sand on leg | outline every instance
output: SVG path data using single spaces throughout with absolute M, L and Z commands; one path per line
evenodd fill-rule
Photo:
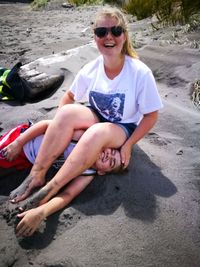
M 85 132 L 63 165 L 50 182 L 49 182 L 30 200 L 34 203 L 38 203 L 38 200 L 41 204 L 45 203 L 52 197 L 64 186 L 94 164 L 99 154 L 104 147 L 119 148 L 125 141 L 127 137 L 123 129 L 119 126 L 112 123 L 106 123 L 97 123 L 93 125 L 88 129 Z M 113 133 L 114 131 L 117 138 L 113 138 Z
M 76 104 L 69 104 L 64 106 L 58 111 L 56 115 L 52 121 L 49 125 L 40 148 L 34 164 L 28 177 L 29 178 L 25 180 L 24 184 L 12 192 L 10 196 L 12 202 L 15 203 L 20 201 L 26 198 L 35 187 L 43 185 L 45 181 L 45 176 L 48 170 L 56 158 L 61 154 L 71 141 L 74 131 L 78 129 L 87 129 L 92 125 L 98 122 L 97 118 L 90 109 L 84 106 Z
M 40 187 L 44 185 L 45 181 L 41 179 L 37 180 L 37 177 L 35 180 L 34 177 L 31 175 L 33 174 L 29 174 L 19 187 L 18 187 L 12 191 L 11 190 L 10 196 L 11 202 L 15 203 L 16 202 L 24 200 L 32 191 L 34 189 L 38 187 Z

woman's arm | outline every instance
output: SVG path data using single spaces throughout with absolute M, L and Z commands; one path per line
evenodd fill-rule
M 33 234 L 40 225 L 43 220 L 50 215 L 65 207 L 67 205 L 78 195 L 86 188 L 89 183 L 93 180 L 94 176 L 79 176 L 70 183 L 63 192 L 59 194 L 50 200 L 46 203 L 36 208 L 29 210 L 17 215 L 21 220 L 18 224 L 16 228 L 16 235 L 19 236 L 29 236 Z
M 138 141 L 144 137 L 155 124 L 157 120 L 158 116 L 158 111 L 155 111 L 144 115 L 143 119 L 141 121 L 131 136 L 124 144 L 121 148 L 121 156 L 122 162 L 125 169 L 128 165 L 131 157 L 132 146 L 138 142 Z
M 66 104 L 70 104 L 74 103 L 74 94 L 72 92 L 68 91 L 67 91 L 61 99 L 58 107 L 58 110 L 63 106 Z

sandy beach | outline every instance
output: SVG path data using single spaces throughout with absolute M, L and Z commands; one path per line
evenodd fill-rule
M 17 208 L 8 201 L 9 192 L 22 182 L 27 173 L 21 172 L 8 174 L 0 173 L 0 267 L 14 266 L 57 267 L 89 266 L 112 267 L 200 267 L 200 261 L 200 109 L 195 107 L 191 99 L 191 91 L 195 82 L 200 79 L 200 29 L 190 30 L 189 26 L 173 26 L 156 30 L 152 28 L 150 18 L 139 22 L 129 15 L 129 25 L 138 55 L 153 71 L 164 106 L 160 113 L 158 122 L 151 132 L 134 147 L 128 173 L 97 177 L 69 206 L 48 218 L 31 238 L 17 238 L 14 231 L 15 218 L 9 218 L 9 211 Z M 0 102 L 0 135 L 13 127 L 30 119 L 34 122 L 54 117 L 60 99 L 69 86 L 77 72 L 84 64 L 97 57 L 98 53 L 93 40 L 92 25 L 95 13 L 101 6 L 95 6 L 76 8 L 63 8 L 59 1 L 54 5 L 49 5 L 45 10 L 31 11 L 29 5 L 25 3 L 0 2 L 0 35 L 0 66 L 10 68 L 20 61 L 25 65 L 21 68 L 27 73 L 34 71 L 50 75 L 64 75 L 64 80 L 60 87 L 50 96 L 40 101 L 28 102 L 21 105 L 16 102 Z

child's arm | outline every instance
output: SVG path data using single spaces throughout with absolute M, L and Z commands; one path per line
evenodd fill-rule
M 5 156 L 8 161 L 11 161 L 15 159 L 19 154 L 22 150 L 23 146 L 29 141 L 34 138 L 40 135 L 45 133 L 46 129 L 47 129 L 50 122 L 50 120 L 43 120 L 36 123 L 25 131 L 24 133 L 19 136 L 11 143 L 6 147 L 3 149 L 4 153 Z
M 19 136 L 11 143 L 6 147 L 3 150 L 5 157 L 8 161 L 11 161 L 17 158 L 17 157 L 20 153 L 22 151 L 23 147 L 27 142 L 40 135 L 45 133 L 51 121 L 52 120 L 43 120 L 34 124 L 29 128 L 22 134 Z M 72 139 L 78 141 L 84 132 L 84 130 L 75 130 Z
M 53 198 L 46 203 L 36 208 L 29 210 L 17 215 L 19 217 L 17 218 L 22 218 L 22 219 L 18 224 L 16 228 L 16 235 L 19 236 L 29 236 L 33 234 L 40 225 L 43 220 L 50 215 L 63 208 L 67 205 L 78 195 L 84 190 L 89 183 L 93 180 L 94 176 L 80 176 L 76 178 L 66 187 L 64 191 Z
M 34 124 L 29 128 L 15 140 L 23 147 L 27 142 L 36 137 L 40 135 L 45 133 L 48 127 L 51 120 L 43 120 Z

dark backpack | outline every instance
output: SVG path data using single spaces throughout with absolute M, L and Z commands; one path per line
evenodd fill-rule
M 19 62 L 10 70 L 5 68 L 0 68 L 0 100 L 16 100 L 21 102 L 25 100 L 26 95 L 26 91 L 29 90 L 29 86 L 27 82 L 21 77 L 20 77 L 18 73 L 20 68 L 23 65 L 21 64 L 23 63 Z
M 0 101 L 5 101 L 14 100 L 19 102 L 22 104 L 26 102 L 37 102 L 49 97 L 60 87 L 64 80 L 64 75 L 63 73 L 48 75 L 44 76 L 42 80 L 39 76 L 42 73 L 38 72 L 38 76 L 32 81 L 26 77 L 25 78 L 21 76 L 22 74 L 18 72 L 23 63 L 19 62 L 10 70 L 5 68 L 0 68 Z

